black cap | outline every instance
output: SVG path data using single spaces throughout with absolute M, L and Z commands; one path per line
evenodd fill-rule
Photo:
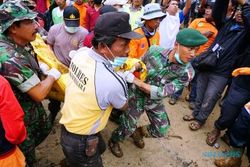
M 115 36 L 127 39 L 138 39 L 143 37 L 141 34 L 131 31 L 131 27 L 129 23 L 129 14 L 125 12 L 109 12 L 100 16 L 97 21 L 94 29 L 94 33 L 103 36 Z
M 63 16 L 65 24 L 68 27 L 79 27 L 80 25 L 80 15 L 78 9 L 73 6 L 68 6 L 64 9 L 63 14 Z

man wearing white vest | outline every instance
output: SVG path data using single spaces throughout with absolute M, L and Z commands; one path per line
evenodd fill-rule
M 191 5 L 191 0 L 186 0 L 186 3 L 184 8 L 182 9 L 184 10 L 179 10 L 178 5 L 178 1 L 176 0 L 170 0 L 167 5 L 166 12 L 166 16 L 161 22 L 159 26 L 160 40 L 160 46 L 166 49 L 170 49 L 174 48 L 174 45 L 176 40 L 176 36 L 179 31 L 180 26 L 184 19 L 187 15 L 190 9 Z
M 129 51 L 129 47 L 128 46 L 130 39 L 135 39 L 143 37 L 135 32 L 132 32 L 129 23 L 129 14 L 122 12 L 110 12 L 101 15 L 96 24 L 94 30 L 94 37 L 92 41 L 93 48 L 82 48 L 74 53 L 69 69 L 69 77 L 65 94 L 65 101 L 62 110 L 62 117 L 59 122 L 62 124 L 61 139 L 61 143 L 66 159 L 71 167 L 81 167 L 86 166 L 90 167 L 94 166 L 96 167 L 103 166 L 101 156 L 106 148 L 105 144 L 99 132 L 104 129 L 107 123 L 112 108 L 116 108 L 122 110 L 126 110 L 127 106 L 127 86 L 126 81 L 135 80 L 133 74 L 126 75 L 125 80 L 123 78 L 113 71 L 111 63 L 117 57 L 125 57 Z

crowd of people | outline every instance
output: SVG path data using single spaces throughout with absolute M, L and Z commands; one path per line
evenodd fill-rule
M 0 167 L 12 167 L 36 166 L 36 158 L 35 149 L 50 133 L 57 115 L 60 110 L 61 137 L 60 142 L 68 166 L 77 167 L 87 166 L 92 167 L 103 166 L 101 155 L 105 152 L 106 145 L 100 132 L 105 128 L 109 119 L 115 121 L 118 125 L 108 140 L 108 146 L 115 157 L 122 157 L 123 153 L 119 143 L 131 136 L 137 148 L 143 149 L 145 145 L 143 138 L 158 138 L 166 136 L 171 125 L 163 99 L 169 96 L 169 104 L 178 106 L 178 100 L 186 86 L 190 89 L 187 98 L 189 108 L 193 110 L 192 114 L 183 116 L 183 121 L 190 121 L 189 127 L 192 132 L 202 128 L 218 101 L 221 106 L 219 119 L 215 120 L 211 132 L 207 134 L 206 142 L 209 146 L 213 146 L 221 135 L 221 131 L 227 130 L 222 139 L 234 150 L 239 151 L 239 156 L 214 160 L 215 165 L 219 167 L 240 167 L 245 148 L 247 148 L 246 154 L 250 163 L 250 88 L 248 84 L 250 80 L 250 8 L 248 0 L 159 0 L 27 0 L 2 0 L 0 8 Z M 66 73 L 60 69 L 50 65 L 40 59 L 44 52 L 38 52 L 32 42 L 37 41 L 40 36 L 43 48 L 52 53 L 65 69 Z M 66 76 L 63 101 L 49 95 L 62 75 Z M 137 123 L 144 112 L 148 115 L 149 124 L 138 127 Z M 47 113 L 42 103 L 47 97 L 49 100 Z M 143 72 L 146 77 L 140 77 Z

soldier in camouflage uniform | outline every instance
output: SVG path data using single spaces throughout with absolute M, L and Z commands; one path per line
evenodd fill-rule
M 41 102 L 47 95 L 51 88 L 55 80 L 56 80 L 61 76 L 60 72 L 55 69 L 51 69 L 47 71 L 40 69 L 35 55 L 33 49 L 29 43 L 36 38 L 37 27 L 33 20 L 37 14 L 29 10 L 21 1 L 10 0 L 3 3 L 0 7 L 0 74 L 4 76 L 9 82 L 21 106 L 25 113 L 25 117 L 24 119 L 28 134 L 27 138 L 21 146 L 21 149 L 25 155 L 28 165 L 33 166 L 35 159 L 35 147 L 41 143 L 48 135 L 52 128 L 52 124 L 50 116 L 46 114 L 45 110 Z M 39 80 L 42 74 L 42 72 L 48 74 L 43 81 Z
M 204 44 L 207 40 L 199 31 L 192 29 L 184 29 L 179 32 L 177 36 L 177 41 L 173 50 L 166 50 L 158 46 L 151 46 L 148 51 L 141 60 L 146 64 L 148 74 L 145 83 L 135 78 L 132 80 L 133 85 L 129 88 L 129 105 L 128 109 L 120 118 L 120 125 L 112 134 L 109 144 L 111 151 L 115 156 L 119 157 L 124 156 L 118 142 L 125 140 L 124 139 L 129 136 L 132 137 L 136 146 L 143 149 L 145 145 L 143 140 L 143 136 L 148 137 L 161 137 L 165 136 L 170 126 L 170 123 L 162 99 L 167 96 L 172 94 L 186 86 L 192 79 L 194 75 L 194 70 L 189 62 L 194 56 L 194 52 L 198 45 Z M 137 122 L 145 110 L 151 124 L 137 128 Z M 128 81 L 128 75 L 125 74 L 124 78 Z

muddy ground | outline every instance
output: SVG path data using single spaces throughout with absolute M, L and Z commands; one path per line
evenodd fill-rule
M 202 129 L 194 132 L 189 130 L 188 126 L 188 122 L 184 122 L 181 117 L 192 112 L 188 107 L 188 103 L 184 99 L 185 93 L 179 100 L 176 105 L 168 105 L 168 99 L 165 99 L 166 109 L 171 122 L 171 127 L 167 137 L 159 139 L 145 139 L 145 143 L 146 145 L 144 149 L 137 148 L 133 143 L 132 139 L 125 140 L 121 145 L 124 155 L 122 158 L 117 158 L 107 149 L 103 156 L 103 162 L 105 167 L 214 167 L 213 161 L 214 159 L 211 153 L 218 155 L 222 152 L 229 149 L 227 145 L 220 139 L 218 141 L 220 148 L 218 149 L 208 146 L 205 141 L 207 132 L 208 132 L 212 129 L 214 121 L 218 116 L 220 108 L 217 104 L 213 112 L 210 116 L 207 122 Z M 60 161 L 64 159 L 64 156 L 60 144 L 60 125 L 58 122 L 60 115 L 58 115 L 55 126 L 54 126 L 53 130 L 46 140 L 37 148 L 37 156 L 38 162 L 37 166 L 42 167 L 61 167 Z M 102 134 L 106 142 L 107 142 L 112 132 L 117 125 L 110 121 Z M 144 115 L 140 120 L 140 124 L 147 124 L 148 120 L 146 115 Z M 246 156 L 244 154 L 242 167 L 247 167 L 248 165 Z

